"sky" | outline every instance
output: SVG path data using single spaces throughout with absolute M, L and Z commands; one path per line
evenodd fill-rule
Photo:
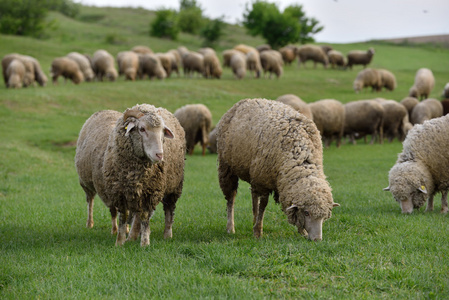
M 315 17 L 324 28 L 320 33 L 314 35 L 316 42 L 341 43 L 347 43 L 365 41 L 375 39 L 383 39 L 445 34 L 449 34 L 449 0 L 299 0 L 271 0 L 267 2 L 276 3 L 281 12 L 288 6 L 294 4 L 302 5 L 307 17 Z M 203 14 L 212 19 L 224 16 L 224 20 L 229 23 L 238 23 L 242 21 L 246 6 L 251 4 L 252 0 L 196 0 L 197 4 L 203 9 Z M 146 9 L 155 10 L 162 8 L 168 8 L 179 10 L 180 0 L 73 0 L 84 5 L 122 7 L 141 7 Z

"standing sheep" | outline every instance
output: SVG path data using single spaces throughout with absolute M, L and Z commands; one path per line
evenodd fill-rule
M 328 58 L 330 65 L 331 63 L 332 68 L 339 67 L 345 67 L 346 65 L 345 61 L 344 56 L 340 51 L 334 50 L 330 50 L 328 53 Z
M 368 51 L 354 50 L 350 51 L 347 55 L 347 65 L 351 70 L 353 65 L 363 65 L 364 69 L 370 63 L 373 57 L 375 52 L 373 48 L 369 48 Z
M 279 49 L 280 54 L 281 53 L 283 60 L 286 65 L 291 65 L 291 63 L 295 60 L 297 53 L 296 55 L 297 48 L 294 46 L 286 46 Z
M 428 98 L 435 84 L 435 80 L 433 74 L 431 70 L 426 68 L 422 68 L 417 71 L 415 78 L 414 85 L 410 88 L 409 95 L 409 96 L 414 97 L 421 100 L 424 99 Z
M 286 213 L 289 223 L 296 225 L 300 234 L 307 235 L 310 240 L 322 240 L 322 222 L 331 217 L 333 207 L 338 206 L 333 200 L 330 186 L 325 177 L 323 170 L 322 144 L 318 130 L 312 121 L 284 104 L 274 101 L 263 99 L 245 99 L 240 101 L 224 114 L 219 123 L 217 135 L 218 157 L 218 173 L 220 186 L 227 201 L 227 233 L 235 233 L 234 222 L 234 205 L 239 179 L 250 182 L 253 207 L 254 237 L 262 237 L 264 213 L 270 193 L 274 192 L 274 200 L 282 204 L 282 210 Z
M 415 106 L 419 103 L 418 99 L 417 99 L 413 97 L 406 97 L 399 102 L 407 109 L 409 117 L 409 120 L 411 120 L 411 118 L 412 112 Z
M 212 129 L 209 134 L 209 142 L 207 148 L 208 149 L 210 153 L 215 154 L 217 153 L 217 135 L 218 125 Z
M 182 57 L 183 61 L 184 73 L 185 76 L 191 76 L 192 73 L 196 72 L 201 75 L 205 76 L 204 65 L 204 56 L 201 54 L 197 52 L 190 51 Z
M 328 57 L 325 51 L 324 51 L 322 47 L 315 45 L 303 45 L 298 48 L 297 52 L 299 60 L 298 61 L 298 65 L 299 67 L 301 63 L 305 66 L 306 61 L 311 60 L 314 62 L 314 68 L 317 68 L 316 67 L 317 62 L 322 63 L 324 68 L 327 68 L 329 62 Z
M 75 163 L 79 178 L 80 184 L 85 192 L 88 205 L 88 216 L 87 227 L 93 227 L 93 200 L 97 193 L 111 211 L 113 231 L 117 231 L 116 219 L 117 209 L 120 214 L 116 245 L 122 245 L 125 241 L 128 212 L 134 213 L 134 220 L 128 240 L 137 240 L 140 224 L 141 246 L 149 245 L 149 221 L 159 203 L 163 202 L 165 214 L 165 223 L 164 238 L 171 238 L 175 205 L 182 191 L 184 172 L 185 143 L 184 132 L 176 118 L 165 109 L 146 104 L 141 104 L 126 110 L 124 114 L 109 110 L 97 112 L 90 117 L 82 127 L 77 144 Z
M 442 201 L 441 213 L 448 213 L 448 205 L 447 198 L 449 187 L 449 152 L 446 150 L 449 149 L 449 116 L 445 116 L 428 121 L 421 125 L 415 125 L 403 143 L 403 150 L 396 162 L 389 172 L 389 186 L 383 189 L 391 192 L 396 201 L 400 203 L 402 213 L 412 213 L 414 208 L 419 209 L 426 201 L 428 197 L 426 211 L 432 211 L 434 207 L 433 202 L 434 195 L 440 191 L 442 194 L 441 203 Z
M 246 58 L 244 54 L 240 52 L 235 52 L 232 56 L 230 60 L 230 66 L 236 79 L 241 79 L 245 77 L 246 73 Z
M 313 115 L 311 110 L 307 103 L 297 96 L 293 94 L 286 94 L 278 97 L 276 100 L 290 106 L 297 111 L 303 114 L 311 120 L 313 120 Z
M 18 59 L 13 59 L 9 64 L 6 70 L 6 75 L 8 79 L 6 86 L 8 88 L 21 88 L 23 85 L 23 81 L 25 74 L 25 67 L 23 63 Z
M 373 144 L 375 139 L 378 139 L 379 143 L 383 143 L 383 126 L 384 110 L 381 104 L 374 100 L 357 100 L 359 101 L 354 101 L 344 104 L 345 110 L 345 135 L 350 137 L 353 144 L 356 144 L 355 138 L 366 137 L 367 134 L 372 136 L 370 144 Z
M 87 57 L 77 52 L 71 52 L 66 56 L 69 58 L 75 61 L 78 65 L 80 69 L 83 74 L 85 80 L 89 82 L 93 80 L 95 76 L 95 75 L 92 68 L 90 63 Z
M 386 88 L 387 90 L 392 91 L 397 87 L 396 79 L 393 73 L 388 70 L 384 69 L 377 69 L 378 73 L 379 71 L 381 81 L 380 84 L 380 88 L 379 86 L 378 91 L 381 91 L 382 88 Z
M 23 57 L 24 59 L 29 61 L 32 63 L 34 71 L 34 77 L 40 86 L 45 86 L 48 80 L 48 79 L 44 72 L 43 71 L 39 62 L 37 59 L 31 56 L 24 55 Z
M 218 58 L 215 53 L 209 52 L 204 55 L 204 66 L 205 74 L 206 78 L 215 78 L 220 79 L 222 74 L 222 70 L 220 62 Z
M 158 53 L 154 54 L 156 55 L 165 71 L 167 75 L 167 79 L 168 78 L 171 76 L 172 68 L 172 57 L 166 53 Z
M 153 50 L 146 46 L 138 45 L 139 46 L 135 46 L 130 50 L 138 54 L 152 54 L 154 53 Z
M 363 70 L 359 72 L 355 79 L 353 83 L 353 88 L 356 93 L 357 93 L 361 91 L 366 87 L 370 87 L 373 89 L 370 91 L 378 91 L 381 87 L 381 77 L 379 72 L 375 69 L 368 68 Z
M 93 70 L 95 73 L 98 80 L 103 81 L 103 77 L 105 76 L 111 81 L 115 81 L 118 76 L 117 70 L 115 69 L 113 56 L 105 50 L 97 50 L 94 54 L 92 58 L 92 62 Z
M 20 62 L 24 65 L 25 69 L 25 73 L 23 77 L 22 84 L 23 88 L 29 86 L 33 84 L 35 80 L 35 73 L 34 66 L 33 62 L 28 59 L 25 58 L 25 56 L 16 53 L 12 53 L 4 56 L 2 60 L 2 68 L 5 85 L 8 87 L 8 83 L 9 79 L 7 74 L 7 70 L 10 63 L 15 59 L 20 60 Z
M 396 138 L 401 141 L 405 138 L 406 134 L 406 130 L 404 127 L 408 121 L 408 113 L 406 108 L 401 104 L 393 100 L 387 100 L 379 98 L 375 100 L 381 104 L 384 110 L 383 127 L 383 136 L 387 138 L 389 142 L 392 142 L 394 138 Z
M 275 74 L 277 78 L 281 77 L 283 73 L 283 62 L 281 54 L 278 51 L 274 50 L 266 50 L 268 51 L 263 51 L 260 55 L 261 62 L 264 73 L 269 72 L 269 77 L 270 79 L 273 73 Z
M 238 53 L 242 53 L 240 51 L 233 49 L 227 49 L 222 52 L 223 60 L 223 67 L 231 67 L 231 58 L 234 54 Z
M 67 57 L 60 57 L 56 58 L 52 61 L 51 68 L 51 73 L 53 84 L 57 84 L 58 77 L 62 75 L 65 79 L 69 79 L 73 81 L 73 83 L 78 84 L 84 81 L 84 76 L 80 69 L 78 64 L 73 60 Z
M 134 81 L 136 78 L 139 72 L 139 56 L 136 52 L 130 51 L 122 51 L 117 54 L 117 59 L 118 71 L 119 75 L 125 75 L 125 79 L 128 80 Z
M 200 142 L 202 147 L 202 154 L 204 157 L 206 148 L 208 144 L 208 139 L 212 121 L 212 115 L 209 109 L 205 105 L 201 104 L 189 104 L 191 105 L 186 105 L 180 108 L 175 111 L 174 115 L 179 121 L 185 132 L 186 142 L 186 149 L 189 155 L 193 155 L 194 148 L 197 143 Z
M 420 124 L 424 123 L 424 121 L 443 116 L 443 107 L 441 102 L 435 99 L 429 98 L 431 99 L 426 99 L 417 104 L 414 108 L 412 112 L 411 118 L 410 120 L 412 124 Z
M 343 138 L 345 123 L 345 109 L 343 105 L 340 101 L 332 99 L 324 99 L 308 104 L 313 116 L 313 120 L 323 139 L 325 147 L 329 147 L 333 139 L 336 138 L 337 147 L 340 147 L 342 136 Z
M 262 70 L 261 62 L 259 52 L 257 51 L 251 51 L 246 54 L 246 62 L 247 68 L 250 72 L 254 72 L 254 78 L 260 78 L 260 74 Z
M 171 57 L 172 65 L 171 67 L 172 71 L 176 72 L 179 78 L 179 69 L 180 69 L 182 64 L 182 60 L 180 55 L 178 51 L 174 49 L 172 49 L 168 51 L 167 54 Z
M 146 75 L 151 79 L 155 78 L 156 77 L 161 80 L 167 77 L 167 74 L 158 58 L 155 54 L 144 54 L 139 56 L 139 62 L 141 73 L 142 78 Z

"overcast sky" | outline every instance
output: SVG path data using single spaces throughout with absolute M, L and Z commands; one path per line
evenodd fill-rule
M 289 0 L 268 1 L 274 4 L 275 2 L 282 12 L 287 6 L 294 4 L 302 4 L 307 16 L 316 18 L 325 29 L 313 37 L 319 42 L 345 43 L 363 41 L 374 39 L 395 38 L 429 35 L 449 34 L 449 0 L 319 0 L 303 0 L 299 1 Z M 247 2 L 252 4 L 252 0 L 198 0 L 196 1 L 203 10 L 204 15 L 211 18 L 225 17 L 225 21 L 229 23 L 236 23 L 242 20 Z M 179 9 L 180 0 L 74 0 L 85 5 L 110 6 L 141 7 L 152 10 L 163 8 Z

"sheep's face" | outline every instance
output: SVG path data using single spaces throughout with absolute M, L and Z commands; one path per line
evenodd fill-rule
M 311 240 L 316 241 L 322 240 L 322 226 L 324 219 L 323 217 L 313 217 L 307 208 L 300 208 L 294 205 L 287 208 L 287 213 L 289 222 L 297 227 L 300 234 L 306 237 Z

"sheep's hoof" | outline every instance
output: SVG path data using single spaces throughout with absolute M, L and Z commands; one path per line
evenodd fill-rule
M 118 230 L 117 227 L 113 227 L 111 230 L 111 235 L 116 235 Z
M 227 232 L 230 234 L 235 234 L 235 229 L 234 228 L 230 228 L 230 230 L 228 227 Z
M 164 233 L 164 239 L 167 239 L 172 238 L 172 230 L 170 229 L 171 230 L 166 230 Z
M 447 214 L 449 210 L 448 209 L 447 207 L 441 209 L 441 214 Z
M 149 239 L 145 239 L 147 238 L 141 240 L 141 247 L 144 247 L 149 246 L 150 242 Z
M 87 221 L 86 227 L 89 228 L 93 228 L 94 224 L 94 222 L 92 221 Z

